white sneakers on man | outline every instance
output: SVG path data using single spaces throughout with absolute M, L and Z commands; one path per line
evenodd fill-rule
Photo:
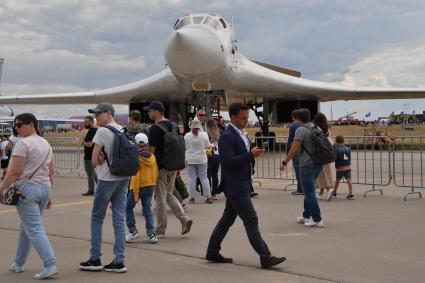
M 307 227 L 319 228 L 323 228 L 324 226 L 323 220 L 319 221 L 320 222 L 317 222 L 310 218 L 309 220 L 304 222 L 304 226 Z
M 324 226 L 323 220 L 322 220 L 318 222 L 315 221 L 311 218 L 304 218 L 303 216 L 299 216 L 298 218 L 297 216 L 297 223 L 305 224 L 303 225 L 306 227 L 312 227 L 319 228 L 323 228 Z
M 140 233 L 139 235 L 138 231 L 134 231 L 133 233 L 130 233 L 126 235 L 126 241 L 127 243 L 132 242 L 140 238 Z
M 302 217 L 304 216 L 299 216 L 298 218 L 297 216 L 297 223 L 299 223 L 303 224 L 311 219 L 307 218 Z

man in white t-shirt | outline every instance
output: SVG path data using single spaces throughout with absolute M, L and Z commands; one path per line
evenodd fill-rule
M 99 127 L 93 139 L 94 147 L 92 155 L 92 162 L 98 177 L 98 181 L 94 196 L 94 200 L 91 218 L 91 243 L 90 258 L 88 261 L 80 263 L 80 268 L 84 270 L 97 271 L 101 270 L 120 273 L 128 271 L 124 264 L 125 240 L 125 215 L 129 177 L 116 176 L 111 173 L 108 163 L 112 165 L 113 151 L 115 133 L 111 130 L 105 127 L 106 125 L 114 127 L 120 131 L 124 129 L 114 121 L 115 110 L 110 103 L 105 102 L 99 104 L 93 109 L 89 109 L 89 113 L 94 113 Z M 112 220 L 114 229 L 115 239 L 114 249 L 115 259 L 108 265 L 102 266 L 101 261 L 102 226 L 109 203 L 112 205 Z

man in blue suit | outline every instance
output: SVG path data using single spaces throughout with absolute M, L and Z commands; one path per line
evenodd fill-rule
M 252 188 L 251 178 L 252 166 L 254 162 L 254 158 L 259 156 L 265 151 L 257 147 L 252 148 L 245 129 L 248 123 L 249 113 L 249 106 L 239 103 L 232 103 L 229 108 L 229 114 L 231 119 L 231 123 L 222 134 L 218 142 L 222 175 L 220 188 L 224 193 L 226 197 L 226 205 L 222 216 L 215 228 L 211 236 L 208 247 L 206 258 L 209 261 L 221 263 L 232 263 L 233 259 L 224 257 L 220 254 L 221 244 L 229 229 L 233 224 L 237 216 L 241 218 L 244 224 L 250 243 L 259 256 L 262 268 L 268 268 L 276 265 L 286 260 L 285 257 L 273 257 L 266 244 L 261 236 L 258 225 L 258 218 L 250 196 Z

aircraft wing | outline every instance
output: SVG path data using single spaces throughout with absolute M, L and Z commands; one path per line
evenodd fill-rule
M 130 102 L 138 102 L 149 101 L 157 99 L 169 102 L 184 102 L 188 99 L 186 94 L 191 92 L 183 92 L 179 82 L 169 68 L 163 71 L 146 79 L 133 83 L 106 89 L 83 92 L 71 93 L 32 94 L 30 95 L 14 95 L 0 96 L 0 104 L 85 104 L 98 103 L 104 101 L 119 104 L 127 104 Z
M 279 99 L 286 100 L 308 100 L 312 99 L 322 101 L 347 100 L 395 99 L 402 99 L 425 98 L 425 89 L 407 88 L 359 88 L 304 79 L 291 74 L 287 74 L 275 70 L 275 68 L 270 68 L 264 63 L 259 64 L 255 61 L 253 61 L 241 56 L 239 68 L 234 74 L 232 90 L 233 94 L 248 97 L 252 94 L 260 95 L 268 100 L 275 100 Z

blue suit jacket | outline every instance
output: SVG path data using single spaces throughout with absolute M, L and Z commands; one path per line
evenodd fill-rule
M 254 162 L 254 159 L 251 152 L 247 150 L 245 143 L 237 131 L 230 124 L 221 135 L 218 142 L 219 150 L 219 155 L 221 167 L 221 182 L 219 187 L 219 191 L 223 191 L 226 197 L 236 197 L 249 196 L 251 192 L 252 188 L 251 175 Z

